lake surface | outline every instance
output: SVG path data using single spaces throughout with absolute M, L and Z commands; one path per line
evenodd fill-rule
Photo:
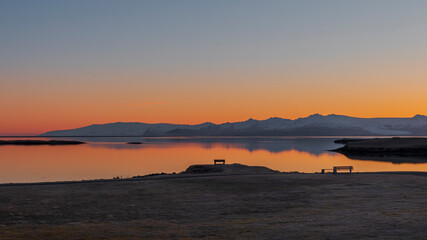
M 385 161 L 361 160 L 352 160 L 341 154 L 326 151 L 343 146 L 332 142 L 340 137 L 233 137 L 149 138 L 135 137 L 109 138 L 36 138 L 40 139 L 67 139 L 84 141 L 88 144 L 78 145 L 48 146 L 0 146 L 0 183 L 7 183 L 57 181 L 98 179 L 106 179 L 119 176 L 123 178 L 162 172 L 168 173 L 184 171 L 187 167 L 193 164 L 212 164 L 214 159 L 226 159 L 226 163 L 239 163 L 247 165 L 265 166 L 275 170 L 284 171 L 296 171 L 309 173 L 318 172 L 322 169 L 343 165 L 352 165 L 355 172 L 386 171 L 427 171 L 427 163 L 394 163 Z M 139 145 L 128 145 L 132 141 L 138 141 L 144 143 Z M 11 140 L 16 138 L 0 138 L 0 139 Z

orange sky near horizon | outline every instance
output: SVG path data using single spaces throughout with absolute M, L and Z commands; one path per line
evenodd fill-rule
M 0 89 L 3 100 L 0 104 L 2 115 L 0 122 L 0 135 L 33 135 L 53 130 L 77 128 L 89 125 L 116 122 L 174 123 L 195 124 L 209 121 L 216 123 L 243 121 L 249 118 L 264 119 L 271 117 L 279 117 L 293 119 L 317 113 L 326 115 L 331 113 L 359 117 L 411 117 L 417 114 L 426 114 L 427 99 L 425 93 L 427 89 L 426 74 L 415 71 L 397 74 L 382 74 L 377 71 L 370 72 L 367 68 L 362 73 L 350 75 L 343 72 L 332 73 L 315 71 L 305 74 L 295 71 L 282 72 L 276 69 L 268 74 L 264 72 L 247 71 L 242 74 L 234 72 L 227 72 L 212 74 L 188 74 L 176 72 L 171 75 L 164 74 L 112 73 L 63 74 L 15 73 L 0 76 L 14 83 Z

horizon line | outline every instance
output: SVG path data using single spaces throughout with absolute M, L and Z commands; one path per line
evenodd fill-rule
M 418 116 L 427 117 L 426 115 L 418 114 L 412 115 L 412 117 L 357 117 L 339 114 L 335 114 L 333 113 L 324 115 L 317 113 L 304 117 L 300 117 L 292 119 L 291 118 L 275 117 L 271 117 L 264 119 L 260 119 L 248 118 L 247 120 L 231 122 L 230 121 L 218 123 L 209 122 L 209 121 L 198 123 L 193 124 L 185 123 L 178 123 L 156 122 L 139 122 L 129 121 L 131 122 L 122 121 L 102 123 L 96 123 L 85 125 L 81 127 L 76 127 L 79 128 L 96 125 L 101 125 L 121 123 L 130 123 L 153 124 L 161 124 L 184 125 L 191 125 L 191 126 L 204 124 L 207 123 L 218 125 L 229 123 L 233 123 L 244 122 L 251 120 L 258 121 L 263 121 L 276 118 L 294 121 L 298 119 L 309 118 L 307 117 L 316 116 L 326 117 L 331 116 L 339 116 L 355 118 L 364 119 L 385 119 L 389 118 L 408 119 L 414 118 Z M 39 135 L 52 131 L 57 131 L 77 129 L 75 128 L 71 128 L 67 129 L 62 129 L 50 130 L 38 133 L 16 133 L 16 135 L 12 133 L 5 133 L 3 136 L 0 132 L 0 137 L 8 138 L 15 137 L 39 137 Z M 85 136 L 80 136 L 83 137 Z

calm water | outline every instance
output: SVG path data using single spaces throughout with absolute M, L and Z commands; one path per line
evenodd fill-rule
M 427 171 L 427 163 L 412 164 L 408 163 L 400 164 L 382 161 L 364 160 L 352 160 L 340 154 L 325 151 L 342 146 L 338 144 L 333 144 L 333 140 L 340 138 L 264 137 L 242 138 L 232 137 L 234 138 L 72 138 L 88 142 L 88 144 L 73 146 L 0 146 L 0 183 L 95 179 L 132 176 L 163 172 L 169 173 L 183 171 L 191 164 L 210 164 L 217 158 L 226 159 L 227 163 L 238 163 L 250 165 L 266 166 L 273 169 L 283 171 L 318 172 L 323 168 L 329 168 L 340 165 L 353 165 L 356 172 L 377 171 Z M 140 145 L 130 145 L 126 143 L 131 141 L 139 141 L 145 143 Z

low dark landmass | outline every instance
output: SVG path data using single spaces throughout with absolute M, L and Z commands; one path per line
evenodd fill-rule
M 142 142 L 129 142 L 126 144 L 142 144 Z
M 279 171 L 277 171 L 270 169 L 266 167 L 258 166 L 249 166 L 233 163 L 235 164 L 228 164 L 206 165 L 193 165 L 187 168 L 186 171 L 182 172 L 182 174 L 196 174 L 217 173 L 240 174 L 244 174 L 267 173 L 279 173 Z
M 341 153 L 348 158 L 353 160 L 372 161 L 390 162 L 395 164 L 410 163 L 414 164 L 421 163 L 427 163 L 427 156 L 422 155 L 420 156 L 409 156 L 406 154 L 388 154 L 362 153 Z
M 0 240 L 30 239 L 160 239 L 360 239 L 423 239 L 427 234 L 426 222 L 427 216 L 427 187 L 426 174 L 385 173 L 355 174 L 285 174 L 266 168 L 255 168 L 236 164 L 213 167 L 224 169 L 218 172 L 208 170 L 205 174 L 191 173 L 195 169 L 213 169 L 208 165 L 196 165 L 179 174 L 159 174 L 139 179 L 124 179 L 64 184 L 0 185 Z
M 340 152 L 350 159 L 363 160 L 386 161 L 396 163 L 427 163 L 427 138 L 400 138 L 396 137 L 394 138 L 359 139 L 343 139 L 339 141 L 334 141 L 336 142 L 347 143 L 342 147 L 331 151 Z
M 360 141 L 369 140 L 367 139 L 359 139 L 349 138 L 345 138 L 343 139 L 339 139 L 334 141 L 334 143 L 341 144 L 347 144 L 347 143 Z
M 339 152 L 358 152 L 393 153 L 423 154 L 427 154 L 427 138 L 402 138 L 397 137 L 393 138 L 386 138 L 364 139 L 343 139 L 339 141 L 346 142 L 346 146 L 333 150 Z M 338 140 L 334 142 L 339 142 Z
M 72 145 L 85 144 L 85 142 L 78 141 L 64 140 L 0 140 L 0 145 Z

